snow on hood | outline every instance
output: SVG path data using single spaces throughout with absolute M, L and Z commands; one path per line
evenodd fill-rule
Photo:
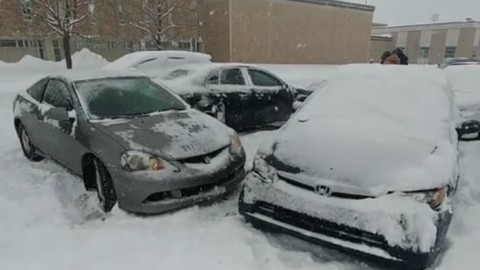
M 354 188 L 364 188 L 375 193 L 391 191 L 410 191 L 437 188 L 447 184 L 456 178 L 457 152 L 455 125 L 458 116 L 447 81 L 440 71 L 415 67 L 351 65 L 339 69 L 327 83 L 322 91 L 316 92 L 279 132 L 271 149 L 276 159 L 281 163 L 300 170 L 305 175 L 336 182 Z
M 451 66 L 445 69 L 446 73 L 452 84 L 453 89 L 455 96 L 456 102 L 461 110 L 470 110 L 474 109 L 479 110 L 480 108 L 480 65 L 461 65 L 457 66 Z
M 231 136 L 235 133 L 229 128 L 211 117 L 194 110 L 187 111 L 159 113 L 159 114 L 146 117 L 130 119 L 126 119 L 123 121 L 113 120 L 112 124 L 109 120 L 96 121 L 92 121 L 95 125 L 120 143 L 128 150 L 135 150 L 142 151 L 157 155 L 172 160 L 181 159 L 203 155 L 213 152 L 229 145 Z

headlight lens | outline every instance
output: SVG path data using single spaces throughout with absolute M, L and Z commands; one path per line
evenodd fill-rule
M 430 191 L 420 192 L 415 192 L 409 193 L 407 194 L 416 200 L 421 202 L 428 203 L 433 210 L 437 210 L 441 207 L 445 200 L 448 196 L 448 187 L 445 187 Z
M 160 158 L 146 153 L 135 151 L 129 151 L 122 154 L 121 159 L 121 164 L 124 169 L 130 171 L 160 171 L 165 169 L 167 165 L 166 161 Z
M 259 175 L 263 181 L 268 183 L 272 183 L 276 180 L 277 176 L 277 170 L 272 166 L 268 164 L 265 160 L 265 156 L 261 154 L 257 154 L 254 160 L 253 169 L 253 171 Z
M 243 150 L 243 148 L 239 137 L 236 133 L 235 135 L 231 136 L 230 141 L 230 148 L 233 153 L 235 153 L 240 154 Z

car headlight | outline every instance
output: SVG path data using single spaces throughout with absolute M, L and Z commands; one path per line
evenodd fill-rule
M 430 205 L 430 206 L 433 210 L 437 210 L 441 207 L 445 200 L 448 196 L 448 187 L 445 187 L 437 189 L 428 191 L 417 192 L 413 192 L 407 193 L 409 196 L 420 202 L 426 203 Z
M 235 134 L 231 136 L 230 141 L 230 149 L 232 153 L 234 153 L 239 154 L 243 152 L 243 147 L 240 140 L 239 136 L 236 134 Z
M 145 153 L 137 151 L 129 151 L 122 154 L 121 158 L 121 162 L 122 168 L 128 171 L 159 171 L 163 170 L 167 167 L 168 163 L 164 160 L 158 157 Z
M 261 180 L 268 183 L 272 183 L 276 181 L 277 175 L 277 170 L 272 166 L 265 161 L 265 156 L 261 154 L 257 154 L 255 157 L 253 165 L 253 172 L 254 172 L 260 176 Z

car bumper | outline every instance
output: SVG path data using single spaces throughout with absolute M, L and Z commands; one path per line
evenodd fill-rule
M 115 187 L 120 208 L 126 211 L 143 214 L 158 214 L 202 203 L 210 202 L 234 191 L 245 177 L 244 165 L 246 156 L 242 155 L 233 158 L 229 158 L 223 163 L 201 169 L 197 168 L 193 169 L 181 169 L 180 172 L 144 173 L 138 173 L 118 172 L 114 175 Z
M 415 250 L 413 247 L 391 244 L 383 233 L 371 231 L 366 223 L 359 227 L 354 221 L 350 224 L 341 222 L 305 208 L 300 210 L 297 206 L 307 204 L 313 207 L 326 208 L 341 215 L 348 212 L 334 204 L 329 205 L 328 198 L 321 198 L 316 202 L 307 196 L 298 196 L 303 192 L 294 187 L 284 188 L 275 188 L 275 184 L 262 183 L 254 174 L 249 174 L 239 199 L 239 211 L 247 221 L 258 227 L 292 235 L 306 241 L 349 253 L 369 261 L 395 267 L 408 268 L 423 268 L 432 264 L 437 257 L 449 226 L 452 216 L 449 211 L 440 212 L 433 223 L 436 229 L 433 243 L 429 249 L 424 251 Z M 385 217 L 394 218 L 395 214 L 389 213 L 386 209 Z M 408 222 L 397 225 L 406 227 L 412 224 Z M 410 230 L 410 240 L 416 237 Z M 404 234 L 410 229 L 405 228 Z M 368 216 L 365 212 L 359 214 Z M 357 204 L 357 201 L 349 204 Z

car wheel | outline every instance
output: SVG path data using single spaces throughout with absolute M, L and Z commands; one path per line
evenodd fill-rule
M 44 158 L 36 154 L 36 149 L 34 145 L 32 143 L 29 135 L 24 126 L 20 123 L 17 128 L 17 131 L 24 156 L 29 160 L 35 162 L 41 161 Z
M 226 110 L 225 106 L 223 102 L 220 103 L 214 106 L 214 117 L 219 121 L 223 123 L 226 123 Z
M 95 179 L 95 187 L 98 197 L 99 201 L 99 205 L 102 210 L 107 213 L 110 212 L 117 202 L 117 198 L 112 179 L 107 169 L 103 163 L 97 159 L 93 159 L 93 165 L 95 173 L 94 177 Z

